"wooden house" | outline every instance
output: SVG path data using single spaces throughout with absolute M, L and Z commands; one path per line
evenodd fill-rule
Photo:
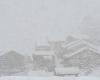
M 26 71 L 25 70 L 25 57 L 24 56 L 20 54 L 15 51 L 9 51 L 9 52 L 4 54 L 0 56 L 0 75 L 12 75 L 18 73 Z
M 54 67 L 54 53 L 50 48 L 49 46 L 39 46 L 35 48 L 35 52 L 33 54 L 33 59 L 34 69 L 37 70 L 43 70 L 48 72 L 49 71 L 53 71 Z

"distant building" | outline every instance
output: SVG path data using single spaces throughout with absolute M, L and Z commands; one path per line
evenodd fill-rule
M 17 73 L 24 72 L 25 70 L 25 57 L 22 55 L 14 51 L 10 51 L 10 52 L 4 54 L 0 56 L 0 75 L 13 75 Z
M 33 60 L 34 66 L 34 70 L 43 70 L 48 72 L 49 70 L 50 72 L 53 71 L 54 67 L 54 53 L 50 48 L 49 46 L 39 46 L 35 48 L 35 52 L 33 54 Z
M 33 55 L 35 68 L 40 69 L 44 70 L 42 69 L 45 68 L 45 70 L 52 69 L 50 68 L 52 65 L 55 71 L 55 68 L 61 67 L 63 70 L 63 66 L 66 70 L 66 68 L 71 67 L 75 67 L 79 68 L 81 72 L 80 74 L 84 75 L 88 75 L 89 74 L 96 68 L 100 67 L 100 52 L 98 48 L 98 47 L 95 46 L 89 42 L 83 39 L 77 39 L 77 38 L 72 36 L 68 36 L 65 41 L 48 41 L 48 44 L 50 45 L 44 46 L 40 46 L 36 47 L 35 51 Z M 50 57 L 54 57 L 52 58 L 50 60 Z M 48 65 L 50 66 L 47 66 Z
M 100 67 L 100 52 L 99 52 L 97 47 L 93 47 L 95 46 L 91 44 L 84 40 L 79 40 L 81 41 L 78 41 L 72 44 L 68 45 L 64 48 L 64 57 L 62 58 L 64 58 L 62 62 L 62 64 L 66 67 L 79 67 L 80 68 L 83 75 L 87 75 L 91 73 L 93 69 L 98 68 L 96 67 Z
M 66 41 L 56 41 L 58 42 L 54 41 L 56 42 L 52 41 L 48 43 L 52 44 L 54 50 L 58 59 L 58 63 L 62 65 L 63 65 L 62 68 L 65 67 L 65 68 L 70 67 L 76 67 L 80 68 L 80 69 L 82 73 L 79 74 L 87 75 L 90 74 L 93 70 L 94 69 L 100 67 L 100 53 L 99 48 L 94 45 L 83 39 L 77 39 L 77 38 L 72 36 L 68 36 L 66 39 Z

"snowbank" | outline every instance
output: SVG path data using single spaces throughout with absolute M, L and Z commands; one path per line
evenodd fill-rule
M 92 77 L 27 77 L 23 76 L 21 77 L 11 76 L 9 77 L 1 77 L 0 80 L 100 80 L 100 78 Z
M 69 67 L 65 68 L 55 68 L 56 73 L 61 74 L 79 74 L 80 72 L 79 68 L 75 67 Z
M 50 77 L 55 75 L 51 72 L 39 71 L 30 71 L 28 74 L 28 76 L 33 76 L 46 77 Z
M 88 76 L 91 76 L 100 77 L 100 68 L 95 70 Z

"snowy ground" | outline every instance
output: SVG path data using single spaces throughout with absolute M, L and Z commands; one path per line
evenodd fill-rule
M 79 77 L 81 76 L 77 77 L 73 76 L 72 78 L 72 76 L 68 77 L 67 76 L 65 77 L 61 77 L 55 76 L 51 73 L 46 73 L 42 71 L 39 71 L 35 72 L 31 71 L 27 74 L 29 75 L 24 76 L 26 75 L 22 76 L 22 73 L 17 75 L 16 73 L 14 77 L 14 75 L 12 76 L 4 76 L 0 77 L 0 80 L 100 80 L 100 69 L 96 71 L 95 71 L 90 75 L 89 75 L 86 77 L 83 76 Z M 96 75 L 95 76 L 95 77 L 92 76 Z
M 11 77 L 1 77 L 0 80 L 100 80 L 100 78 L 94 77 L 27 77 L 23 76 L 19 77 L 13 76 L 9 76 Z

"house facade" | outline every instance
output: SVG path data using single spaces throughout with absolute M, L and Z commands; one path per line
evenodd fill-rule
M 33 58 L 34 70 L 42 70 L 48 72 L 52 72 L 54 68 L 54 52 L 50 49 L 51 48 L 47 46 L 43 46 L 41 47 L 39 46 L 35 48 L 35 51 L 33 55 Z
M 95 69 L 99 67 L 100 67 L 100 53 L 99 49 L 87 41 L 83 39 L 78 39 L 72 36 L 68 36 L 65 41 L 50 41 L 48 42 L 49 46 L 41 46 L 34 51 L 36 51 L 34 55 L 33 56 L 35 62 L 34 63 L 36 68 L 41 69 L 46 68 L 47 70 L 48 66 L 47 65 L 51 66 L 49 67 L 53 66 L 52 69 L 53 70 L 55 70 L 55 68 L 59 68 L 59 66 L 62 70 L 64 68 L 66 69 L 72 67 L 77 67 L 80 71 L 81 72 L 80 75 L 88 75 Z M 49 57 L 53 56 L 51 57 L 54 57 L 50 59 L 50 62 L 48 61 Z M 45 57 L 49 56 L 48 57 L 48 58 Z
M 14 51 L 10 51 L 10 52 L 4 54 L 0 56 L 0 75 L 8 75 L 6 76 L 11 75 L 13 75 L 17 73 L 24 72 L 26 68 L 25 67 L 26 63 L 25 65 L 25 57 L 22 55 Z
M 64 47 L 64 50 L 63 61 L 60 63 L 64 65 L 64 67 L 77 67 L 81 70 L 81 74 L 84 75 L 88 75 L 95 69 L 99 67 L 100 67 L 100 52 L 98 48 L 88 42 L 84 40 L 79 40 L 75 42 L 73 42 L 73 44 L 66 45 L 66 47 Z

